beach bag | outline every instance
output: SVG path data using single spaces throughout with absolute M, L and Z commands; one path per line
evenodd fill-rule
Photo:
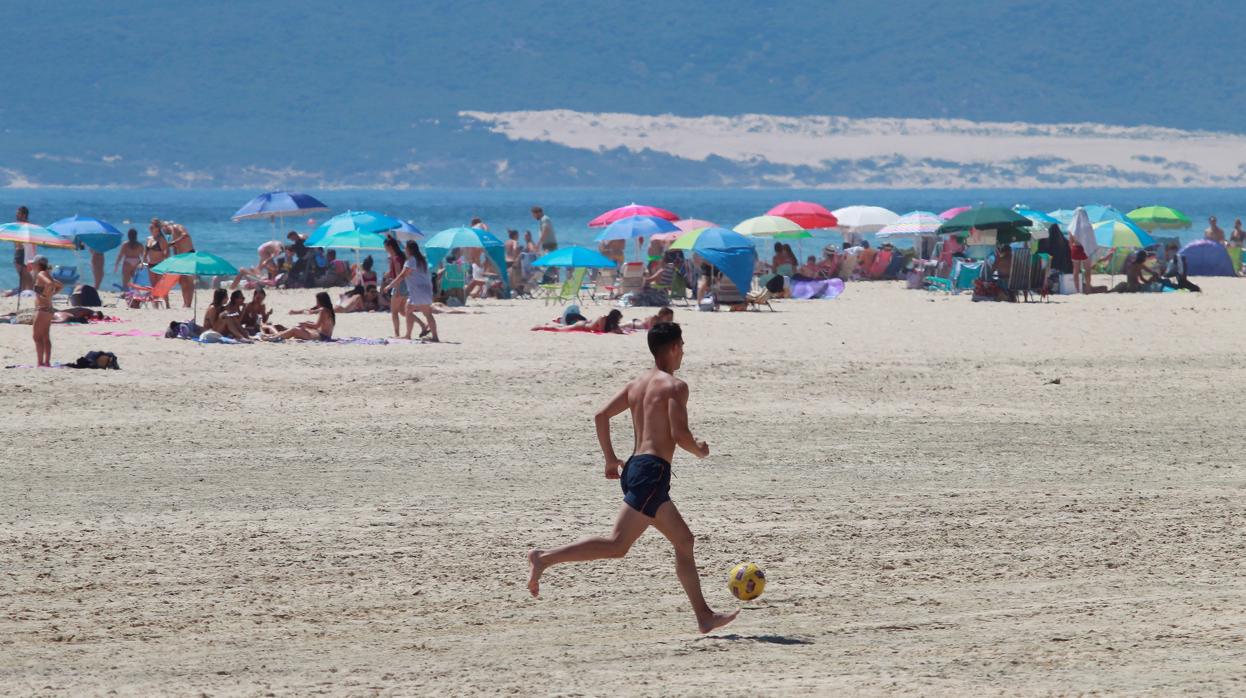
M 186 322 L 172 321 L 165 333 L 165 338 L 193 339 L 199 337 L 203 330 L 194 322 Z
M 116 355 L 111 352 L 91 351 L 79 358 L 68 367 L 79 369 L 106 369 L 119 370 L 119 365 Z
M 97 291 L 93 286 L 87 285 L 79 285 L 71 296 L 71 304 L 75 306 L 92 307 L 99 307 L 103 305 Z
M 714 311 L 716 306 L 715 297 L 712 295 L 706 295 L 700 302 L 698 306 L 698 310 L 703 311 Z
M 999 287 L 997 283 L 991 280 L 979 276 L 974 282 L 974 287 L 972 300 L 976 301 L 985 300 L 997 300 L 999 293 Z

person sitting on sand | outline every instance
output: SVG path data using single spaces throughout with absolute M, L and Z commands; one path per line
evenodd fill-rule
M 1160 277 L 1148 265 L 1149 260 L 1155 257 L 1154 253 L 1140 249 L 1128 257 L 1122 269 L 1127 279 L 1110 290 L 1114 293 L 1137 293 L 1152 290 L 1152 284 L 1159 284 Z
M 1188 280 L 1188 262 L 1185 256 L 1180 253 L 1179 246 L 1176 242 L 1170 242 L 1166 247 L 1169 259 L 1160 282 L 1164 287 L 1176 289 L 1184 289 L 1194 292 L 1201 293 L 1201 288 Z
M 244 307 L 241 322 L 243 328 L 251 335 L 259 334 L 263 325 L 269 321 L 272 311 L 265 306 L 266 291 L 261 287 L 257 287 L 254 291 L 251 301 Z
M 351 286 L 361 286 L 366 287 L 370 285 L 377 285 L 378 279 L 375 271 L 373 257 L 370 255 L 363 259 L 361 263 L 355 270 L 351 282 Z
M 622 317 L 621 310 L 613 309 L 607 315 L 601 316 L 591 321 L 584 319 L 567 324 L 553 322 L 531 328 L 535 331 L 539 330 L 563 332 L 578 331 L 596 333 L 608 333 L 623 334 L 620 324 Z
M 216 318 L 216 325 L 210 328 L 227 337 L 246 343 L 251 341 L 250 336 L 244 328 L 242 323 L 244 310 L 246 303 L 242 290 L 234 290 L 229 296 L 228 301 L 224 307 L 218 311 Z
M 266 325 L 262 328 L 264 340 L 282 340 L 291 338 L 314 341 L 331 341 L 336 322 L 336 317 L 332 302 L 328 293 L 321 290 L 315 296 L 318 313 L 317 319 L 313 322 L 303 322 L 292 328 L 285 328 L 280 325 Z
M 216 288 L 213 293 L 213 297 L 207 309 L 203 318 L 202 327 L 206 330 L 217 331 L 218 323 L 221 321 L 219 317 L 226 305 L 229 293 L 225 288 Z
M 380 310 L 380 293 L 375 285 L 370 285 L 366 287 L 358 286 L 344 293 L 339 299 L 339 303 L 335 307 L 335 311 L 339 313 L 372 312 Z M 313 308 L 311 312 L 318 312 L 318 308 Z

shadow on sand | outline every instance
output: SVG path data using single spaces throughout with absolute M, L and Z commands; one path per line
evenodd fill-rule
M 749 635 L 729 634 L 727 635 L 708 635 L 697 639 L 702 640 L 717 640 L 740 641 L 748 641 L 762 643 L 782 645 L 806 645 L 813 644 L 812 640 L 796 637 L 776 635 Z

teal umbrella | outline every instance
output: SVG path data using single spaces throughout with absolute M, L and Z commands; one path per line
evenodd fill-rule
M 361 250 L 384 250 L 385 237 L 378 233 L 357 229 L 335 233 L 323 238 L 317 243 L 316 247 Z
M 593 250 L 584 247 L 570 246 L 560 248 L 546 254 L 532 263 L 533 266 L 540 267 L 593 268 L 613 268 L 618 265 L 615 261 Z
M 426 254 L 430 269 L 436 268 L 451 250 L 463 248 L 480 248 L 492 260 L 499 271 L 504 284 L 509 287 L 504 244 L 497 238 L 488 232 L 479 228 L 457 227 L 441 231 L 425 242 Z
M 228 261 L 218 256 L 202 252 L 191 252 L 170 257 L 151 268 L 152 273 L 192 276 L 232 276 L 238 274 L 238 269 Z M 194 295 L 194 312 L 197 319 L 197 291 Z
M 329 219 L 316 228 L 305 243 L 308 247 L 323 247 L 322 242 L 330 236 L 338 233 L 359 230 L 371 232 L 382 232 L 403 227 L 403 221 L 384 214 L 368 211 L 348 211 Z

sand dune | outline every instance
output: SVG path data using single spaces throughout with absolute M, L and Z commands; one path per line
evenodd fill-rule
M 98 346 L 118 353 L 123 371 L 4 370 L 7 426 L 0 438 L 0 685 L 13 694 L 574 694 L 579 695 L 886 694 L 1240 693 L 1242 677 L 1244 475 L 1237 445 L 1241 422 L 1242 281 L 1206 280 L 1207 294 L 1060 298 L 1049 304 L 982 304 L 880 284 L 852 284 L 836 302 L 778 302 L 776 313 L 708 314 L 676 310 L 686 329 L 692 427 L 712 445 L 709 460 L 676 459 L 673 495 L 698 535 L 699 560 L 711 604 L 732 609 L 724 574 L 740 559 L 758 560 L 769 572 L 768 591 L 724 631 L 699 637 L 676 580 L 669 546 L 652 532 L 623 560 L 554 568 L 536 601 L 524 591 L 524 550 L 607 529 L 619 504 L 618 484 L 602 479 L 589 410 L 647 363 L 643 337 L 557 335 L 526 330 L 555 312 L 534 302 L 483 302 L 481 315 L 442 316 L 444 344 L 202 346 L 170 339 L 90 336 L 84 328 L 54 329 L 56 359 L 67 360 Z M 0 326 L 0 363 L 28 362 L 33 356 L 28 327 Z M 388 317 L 342 316 L 339 335 L 385 336 Z M 130 327 L 157 330 L 184 311 L 118 310 Z M 307 305 L 308 292 L 275 293 L 280 308 Z M 631 437 L 619 421 L 619 447 Z

